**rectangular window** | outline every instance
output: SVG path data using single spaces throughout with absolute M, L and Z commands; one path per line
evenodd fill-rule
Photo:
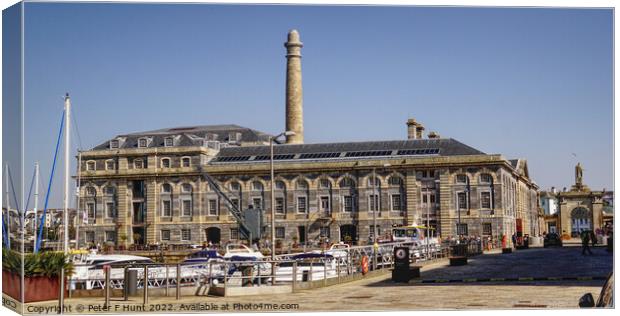
M 279 239 L 284 239 L 285 237 L 285 227 L 276 227 L 275 233 L 275 237 Z
M 467 209 L 467 196 L 465 192 L 459 192 L 458 194 L 457 192 L 458 206 L 459 210 L 463 209 Z
M 170 239 L 170 230 L 161 230 L 161 240 L 164 241 L 169 241 Z
M 468 235 L 468 229 L 467 224 L 457 224 L 457 234 L 460 235 Z
M 110 160 L 106 161 L 106 169 L 109 170 L 114 170 L 115 168 L 115 162 L 113 160 Z
M 255 209 L 262 209 L 262 198 L 253 198 L 252 200 L 252 204 Z
M 491 223 L 483 223 L 482 226 L 482 231 L 483 235 L 492 235 L 492 227 Z
M 375 194 L 371 194 L 369 197 L 369 211 L 378 211 L 379 209 L 379 196 Z
M 428 194 L 423 194 L 422 197 L 422 203 L 425 204 L 426 204 L 428 200 L 427 195 Z
M 87 203 L 87 210 L 88 218 L 91 219 L 95 219 L 96 215 L 95 207 L 95 203 Z
M 182 229 L 181 232 L 181 240 L 184 241 L 190 241 L 191 239 L 191 230 L 189 229 Z
M 230 239 L 233 240 L 238 240 L 239 238 L 239 233 L 238 228 L 231 228 L 230 231 Z
M 481 192 L 481 208 L 491 208 L 491 196 L 490 192 Z
M 297 197 L 297 212 L 300 213 L 306 213 L 307 211 L 307 200 L 305 196 L 301 196 Z
M 401 199 L 401 195 L 399 194 L 395 194 L 391 196 L 392 207 L 392 211 L 400 211 L 402 210 Z
M 90 171 L 94 171 L 96 167 L 96 163 L 92 161 L 88 161 L 90 162 L 87 162 L 86 167 L 87 165 L 87 170 Z
M 275 212 L 278 214 L 284 214 L 284 198 L 280 197 L 279 197 L 275 199 Z
M 235 198 L 231 198 L 233 199 L 230 199 L 232 204 L 234 204 L 232 205 L 238 209 L 239 207 L 239 199 Z
M 138 147 L 142 148 L 147 147 L 147 140 L 143 138 L 141 139 L 139 139 L 138 143 Z
M 327 226 L 322 226 L 324 227 L 320 227 L 320 237 L 326 238 L 330 238 L 330 228 Z
M 166 217 L 170 217 L 172 216 L 171 207 L 171 201 L 169 200 L 163 200 L 162 203 L 162 216 Z
M 430 203 L 435 203 L 436 201 L 436 196 L 434 193 L 430 195 Z
M 456 182 L 462 184 L 466 184 L 467 182 L 467 176 L 463 174 L 458 174 L 456 178 Z
M 191 200 L 182 200 L 182 216 L 192 216 Z
M 329 212 L 330 210 L 330 200 L 328 196 L 321 196 L 320 199 L 320 210 L 325 212 Z
M 114 218 L 116 217 L 114 203 L 112 202 L 107 202 L 106 205 L 106 214 L 107 218 Z
M 169 159 L 165 158 L 167 159 L 162 159 L 162 168 L 170 168 L 170 159 Z
M 353 200 L 352 196 L 344 196 L 344 212 L 352 212 L 353 210 Z
M 369 228 L 369 236 L 370 238 L 374 238 L 374 227 L 376 227 L 377 232 L 377 236 L 380 236 L 381 234 L 381 229 L 379 225 L 373 226 L 375 225 L 370 225 Z M 374 242 L 374 239 L 373 240 Z
M 218 215 L 217 208 L 217 200 L 215 199 L 210 199 L 208 202 L 208 209 L 209 215 Z
M 117 140 L 114 140 L 110 141 L 110 147 L 111 149 L 115 149 L 119 147 L 119 141 Z
M 187 158 L 182 158 L 182 167 L 190 167 L 191 162 L 190 159 L 190 158 L 185 157 Z
M 114 231 L 106 231 L 105 234 L 105 238 L 106 242 L 115 242 L 116 236 L 116 232 Z
M 87 231 L 86 234 L 86 242 L 93 243 L 95 242 L 95 232 L 93 231 Z

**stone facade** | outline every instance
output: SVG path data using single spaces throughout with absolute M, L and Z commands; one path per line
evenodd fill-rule
M 296 241 L 348 240 L 364 245 L 370 238 L 373 222 L 373 210 L 377 204 L 376 221 L 380 235 L 387 235 L 393 225 L 414 224 L 425 225 L 428 217 L 431 227 L 436 227 L 441 237 L 457 235 L 457 224 L 461 223 L 461 233 L 471 235 L 510 235 L 516 231 L 516 221 L 522 221 L 523 233 L 538 234 L 537 187 L 529 178 L 524 160 L 509 161 L 498 155 L 471 155 L 429 156 L 412 158 L 392 157 L 298 161 L 279 161 L 275 163 L 276 185 L 276 237 L 286 244 Z M 252 205 L 265 211 L 265 224 L 270 222 L 271 201 L 269 171 L 269 161 L 241 162 L 218 162 L 219 152 L 207 147 L 185 146 L 187 147 L 100 149 L 81 153 L 81 209 L 88 213 L 89 221 L 80 230 L 80 242 L 131 244 L 201 244 L 206 241 L 221 242 L 238 238 L 237 224 L 223 201 L 209 186 L 199 171 L 205 170 L 226 189 L 229 198 L 238 199 L 242 209 Z M 139 157 L 148 163 L 139 169 L 131 162 Z M 106 161 L 116 161 L 117 168 L 105 170 Z M 88 164 L 93 162 L 96 170 L 88 170 Z M 287 145 L 278 145 L 276 149 L 287 149 Z

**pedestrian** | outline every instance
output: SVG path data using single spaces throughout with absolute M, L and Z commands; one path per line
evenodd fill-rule
M 590 235 L 588 231 L 582 230 L 580 235 L 582 242 L 582 255 L 586 255 L 586 250 L 591 256 L 592 254 L 592 253 L 589 247 L 590 239 Z
M 590 230 L 589 232 L 592 244 L 592 248 L 593 247 L 595 246 L 597 242 L 597 238 L 594 232 L 595 231 Z
M 516 247 L 517 243 L 517 237 L 515 233 L 513 233 L 512 237 L 512 241 L 513 247 Z

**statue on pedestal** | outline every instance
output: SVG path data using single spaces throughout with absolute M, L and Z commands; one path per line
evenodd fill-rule
M 577 186 L 581 186 L 582 184 L 583 174 L 583 170 L 579 162 L 578 163 L 575 167 L 575 182 Z

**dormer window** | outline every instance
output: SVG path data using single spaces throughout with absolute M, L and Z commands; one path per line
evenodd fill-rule
M 110 149 L 118 149 L 119 147 L 119 141 L 117 140 L 111 140 L 109 145 L 110 147 Z
M 88 161 L 86 164 L 86 170 L 89 171 L 95 171 L 96 167 L 96 165 L 95 161 Z
M 170 158 L 162 158 L 161 163 L 161 167 L 164 168 L 169 168 L 171 167 L 171 163 Z
M 241 133 L 237 132 L 230 132 L 229 135 L 229 142 L 234 143 L 239 142 L 241 139 Z
M 182 167 L 190 167 L 191 163 L 191 159 L 188 157 L 184 157 L 181 159 Z
M 138 141 L 138 147 L 141 148 L 146 148 L 147 146 L 147 139 L 145 138 L 140 138 Z
M 166 137 L 164 140 L 164 146 L 167 147 L 173 147 L 173 137 Z

